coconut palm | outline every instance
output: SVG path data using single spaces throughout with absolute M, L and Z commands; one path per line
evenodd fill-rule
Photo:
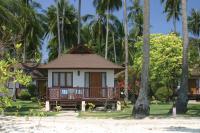
M 189 32 L 190 32 L 195 36 L 196 40 L 200 39 L 199 38 L 200 32 L 200 11 L 193 9 L 192 8 L 191 14 L 188 18 L 188 28 Z M 199 57 L 200 55 L 200 43 L 197 42 L 199 41 L 196 41 L 196 45 L 198 49 Z
M 109 29 L 109 16 L 110 12 L 115 11 L 113 10 L 118 10 L 120 9 L 122 5 L 122 1 L 120 0 L 94 0 L 93 3 L 96 8 L 97 12 L 103 12 L 101 11 L 106 12 L 107 10 L 107 16 L 106 31 L 106 39 L 105 54 L 105 59 L 107 59 L 108 53 L 108 45 Z
M 64 0 L 61 0 L 59 3 L 59 17 L 61 21 L 61 26 L 60 24 L 61 30 L 61 36 L 63 36 L 61 40 L 64 42 L 61 47 L 61 50 L 63 47 L 63 51 L 60 52 L 65 52 L 70 48 L 74 46 L 77 42 L 77 29 L 78 21 L 76 16 L 77 16 L 76 12 L 74 7 L 67 2 L 64 2 Z M 56 58 L 58 55 L 58 41 L 57 22 L 57 6 L 53 5 L 48 8 L 46 13 L 47 19 L 47 23 L 48 27 L 47 30 L 46 35 L 49 40 L 48 46 L 47 47 L 49 51 L 49 61 Z M 64 14 L 63 12 L 64 10 Z
M 130 30 L 130 35 L 132 38 L 136 38 L 138 36 L 142 36 L 143 28 L 143 13 L 142 6 L 140 4 L 141 0 L 133 0 L 132 3 L 133 4 L 129 7 L 128 8 L 129 14 L 128 12 L 128 17 L 130 24 L 132 27 L 131 32 Z
M 180 89 L 178 91 L 178 95 L 176 103 L 176 107 L 177 113 L 182 114 L 182 113 L 186 113 L 187 109 L 187 105 L 188 99 L 187 95 L 188 87 L 188 48 L 189 44 L 188 37 L 188 32 L 187 15 L 187 10 L 186 8 L 187 4 L 186 0 L 181 0 L 182 12 L 182 23 L 183 39 L 183 50 L 182 67 L 182 71 L 181 82 Z
M 164 4 L 164 13 L 168 14 L 167 15 L 167 21 L 170 21 L 172 18 L 174 29 L 175 34 L 177 32 L 176 28 L 176 24 L 178 20 L 179 21 L 181 13 L 181 0 L 161 0 L 161 3 Z
M 78 7 L 78 44 L 80 44 L 80 37 L 81 23 L 81 0 L 79 0 L 78 4 L 79 2 Z
M 124 36 L 125 44 L 125 85 L 124 89 L 125 91 L 124 90 L 125 96 L 125 102 L 129 101 L 128 100 L 128 33 L 127 20 L 128 22 L 127 18 L 128 20 L 127 15 L 126 0 L 123 0 L 124 10 L 123 8 L 124 12 L 124 28 L 125 38 Z
M 150 21 L 150 13 L 149 6 L 150 8 L 149 1 L 150 0 L 144 0 L 144 16 L 143 21 L 144 19 L 143 32 L 143 62 L 142 66 L 141 81 L 141 85 L 139 93 L 139 95 L 135 104 L 133 111 L 133 115 L 135 115 L 135 118 L 143 118 L 149 115 L 150 107 L 149 109 L 148 92 L 149 88 L 148 84 L 149 74 L 149 62 L 150 55 L 149 51 L 150 47 L 150 29 L 149 31 L 150 23 L 149 25 Z

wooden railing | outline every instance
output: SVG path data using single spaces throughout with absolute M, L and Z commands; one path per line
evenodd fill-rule
M 47 89 L 47 99 L 52 100 L 71 100 L 75 99 L 79 100 L 84 99 L 97 99 L 101 98 L 108 99 L 118 99 L 119 97 L 119 91 L 118 89 L 113 87 L 104 88 L 92 87 L 94 88 L 77 87 L 70 88 L 70 87 L 65 88 L 63 87 L 52 87 Z

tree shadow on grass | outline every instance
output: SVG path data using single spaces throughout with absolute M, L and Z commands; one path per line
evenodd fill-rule
M 179 131 L 177 132 L 190 133 L 200 133 L 200 128 L 197 129 L 184 127 L 179 127 L 171 126 L 169 127 L 168 127 L 164 129 L 166 131 L 175 132 Z

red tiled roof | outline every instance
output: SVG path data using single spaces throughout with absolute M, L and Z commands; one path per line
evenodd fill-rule
M 62 55 L 56 59 L 52 61 L 47 64 L 40 66 L 37 68 L 48 69 L 57 69 L 55 68 L 62 69 L 66 69 L 64 68 L 71 69 L 77 68 L 80 69 L 122 69 L 124 68 L 111 62 L 96 54 L 64 54 Z

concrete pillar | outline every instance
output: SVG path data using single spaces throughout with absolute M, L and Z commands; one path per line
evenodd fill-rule
M 82 101 L 81 107 L 81 111 L 85 112 L 85 109 L 86 105 L 85 101 Z
M 176 107 L 173 107 L 172 112 L 172 114 L 175 118 L 176 114 Z
M 50 111 L 50 105 L 49 101 L 46 101 L 45 107 L 45 111 Z
M 121 102 L 119 101 L 117 101 L 117 111 L 121 111 Z

